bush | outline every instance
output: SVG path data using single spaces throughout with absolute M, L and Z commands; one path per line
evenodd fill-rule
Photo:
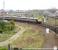
M 2 19 L 0 22 L 0 33 L 7 31 L 10 31 L 14 29 L 15 28 L 15 24 L 14 21 L 9 21 L 11 22 L 7 21 L 9 22 L 4 22 Z

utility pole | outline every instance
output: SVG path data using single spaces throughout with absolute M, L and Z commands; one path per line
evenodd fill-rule
M 3 0 L 3 10 L 5 10 L 5 0 Z
M 5 0 L 3 0 L 3 17 L 5 17 Z

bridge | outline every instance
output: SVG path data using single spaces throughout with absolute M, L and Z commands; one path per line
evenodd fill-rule
M 25 22 L 30 23 L 39 24 L 36 19 L 32 18 L 27 18 L 29 19 L 25 18 L 15 17 L 0 17 L 0 19 L 5 20 L 13 20 L 13 19 L 18 22 Z M 57 26 L 52 26 L 45 24 L 41 24 L 42 27 L 44 27 L 48 28 L 53 31 L 57 34 L 58 32 L 58 26 L 56 27 Z

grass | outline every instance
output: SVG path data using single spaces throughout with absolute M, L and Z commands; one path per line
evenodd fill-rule
M 8 48 L 4 46 L 2 46 L 1 48 L 0 46 L 0 50 L 8 50 Z
M 42 48 L 44 43 L 44 39 L 45 41 L 44 37 L 43 32 L 42 33 L 41 28 L 37 29 L 33 26 L 34 27 L 30 26 L 28 28 L 26 24 L 25 27 L 27 28 L 20 37 L 19 37 L 11 44 L 14 46 L 21 48 Z
M 19 30 L 20 30 L 20 27 L 18 30 L 18 26 L 16 26 L 16 28 L 14 30 L 10 31 L 6 31 L 1 34 L 0 32 L 0 42 L 4 41 L 8 39 L 12 36 Z
M 2 34 L 0 34 L 0 42 L 4 41 L 8 39 L 13 35 L 16 34 L 12 31 L 7 32 L 5 34 L 5 32 Z

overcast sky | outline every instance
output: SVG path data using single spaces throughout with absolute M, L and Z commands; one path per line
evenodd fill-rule
M 22 10 L 26 10 L 39 9 L 45 9 L 54 8 L 58 8 L 58 0 L 5 0 L 5 9 L 10 9 L 17 10 L 17 9 Z M 3 0 L 0 0 L 0 9 L 4 8 L 3 7 Z

